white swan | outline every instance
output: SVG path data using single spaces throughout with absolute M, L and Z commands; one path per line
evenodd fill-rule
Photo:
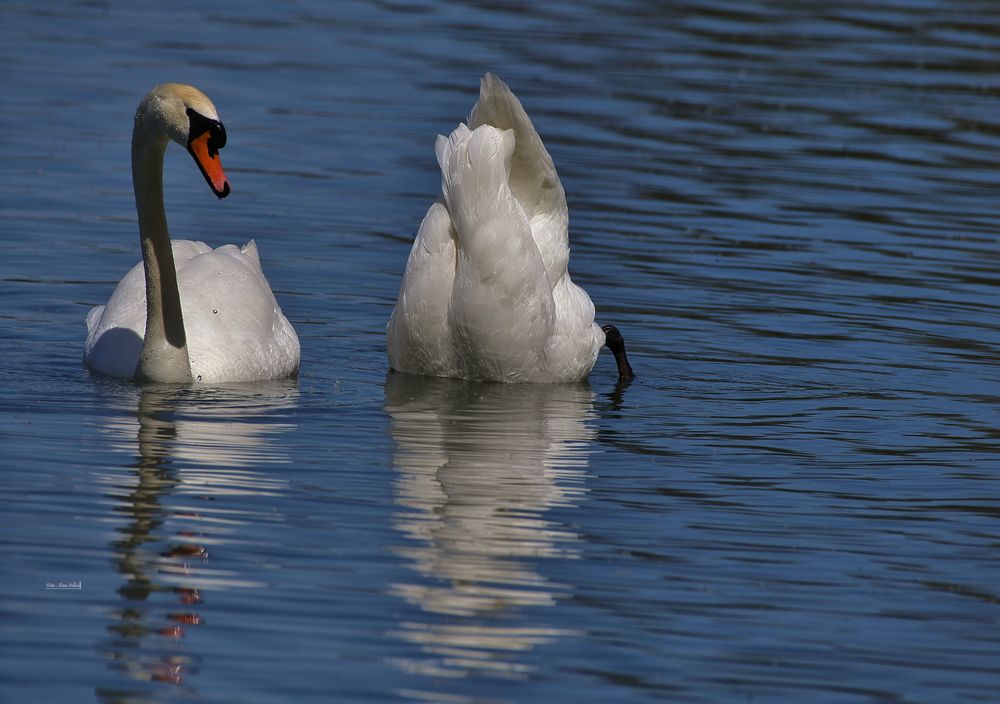
M 169 139 L 179 143 L 191 153 L 212 190 L 221 199 L 231 192 L 217 152 L 226 144 L 226 132 L 211 101 L 195 87 L 179 84 L 156 85 L 140 102 L 135 118 L 132 143 L 132 172 L 143 260 L 125 275 L 105 305 L 93 308 L 87 316 L 88 333 L 84 353 L 85 364 L 96 372 L 108 376 L 158 382 L 243 382 L 292 376 L 298 371 L 300 352 L 298 337 L 279 307 L 262 272 L 255 243 L 251 241 L 241 248 L 230 244 L 213 250 L 202 242 L 170 240 L 164 211 L 162 187 L 163 156 Z
M 438 136 L 435 150 L 442 173 L 442 197 L 429 208 L 412 246 L 397 301 L 387 327 L 387 356 L 393 370 L 416 374 L 509 382 L 577 382 L 590 374 L 602 346 L 608 345 L 616 357 L 620 381 L 634 378 L 619 331 L 612 326 L 599 327 L 594 321 L 595 309 L 586 292 L 572 282 L 568 272 L 568 211 L 564 192 L 551 158 L 518 99 L 498 77 L 489 73 L 481 80 L 480 95 L 467 124 L 460 124 L 448 138 Z

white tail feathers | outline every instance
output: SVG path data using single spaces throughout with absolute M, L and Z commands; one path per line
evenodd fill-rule
M 442 189 L 445 201 L 460 237 L 464 233 L 471 233 L 486 222 L 502 217 L 509 217 L 518 206 L 511 195 L 508 183 L 511 158 L 515 146 L 514 133 L 509 130 L 501 130 L 487 125 L 471 130 L 462 123 L 453 132 L 449 138 L 439 137 L 435 145 L 442 174 Z
M 486 124 L 505 129 L 513 129 L 525 133 L 534 131 L 531 121 L 520 102 L 505 83 L 496 74 L 488 73 L 481 79 L 479 100 L 473 108 L 469 117 L 469 125 L 473 127 Z
M 519 100 L 496 74 L 488 73 L 482 78 L 479 98 L 470 115 L 469 126 L 475 130 L 486 124 L 500 129 L 513 131 L 516 149 L 511 159 L 508 181 L 510 191 L 530 223 L 549 278 L 553 285 L 566 271 L 569 255 L 568 230 L 568 212 L 564 191 L 552 160 L 533 124 Z

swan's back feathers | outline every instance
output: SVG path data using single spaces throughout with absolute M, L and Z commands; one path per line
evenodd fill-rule
M 245 249 L 230 244 L 191 259 L 178 270 L 192 373 L 196 380 L 245 381 L 287 377 L 296 371 L 299 346 L 297 337 L 278 305 L 262 272 L 255 244 L 250 243 Z
M 455 357 L 465 376 L 513 381 L 529 381 L 522 370 L 545 368 L 544 349 L 555 320 L 553 300 L 543 264 L 524 211 L 509 189 L 510 160 L 515 147 L 513 132 L 484 125 L 472 130 L 461 124 L 447 140 L 438 142 L 444 200 L 453 224 L 456 240 L 455 276 L 447 320 L 457 343 L 469 352 Z
M 483 243 L 482 231 L 498 220 L 514 231 L 511 238 L 519 240 L 532 237 L 525 213 L 511 192 L 508 183 L 511 156 L 515 146 L 513 133 L 488 126 L 483 126 L 473 131 L 464 125 L 459 125 L 447 139 L 440 136 L 436 145 L 442 174 L 442 193 L 462 247 L 480 247 Z
M 483 285 L 494 287 L 494 294 L 511 299 L 534 296 L 551 299 L 551 293 L 544 277 L 544 266 L 523 209 L 511 193 L 508 183 L 511 156 L 515 147 L 513 133 L 485 125 L 470 131 L 465 125 L 460 125 L 447 140 L 439 141 L 443 196 L 453 224 L 458 252 L 457 267 L 478 278 Z
M 214 250 L 202 242 L 175 239 L 172 243 L 192 374 L 194 380 L 215 383 L 288 377 L 297 371 L 300 350 L 297 335 L 278 305 L 262 272 L 256 245 L 251 241 L 242 248 L 227 245 Z M 143 266 L 141 261 L 122 278 L 106 305 L 93 309 L 87 317 L 88 333 L 84 356 L 86 364 L 98 373 L 115 377 L 131 378 L 135 372 L 145 330 L 146 296 Z
M 445 202 L 460 237 L 464 242 L 484 222 L 511 214 L 517 206 L 507 184 L 510 160 L 514 147 L 513 134 L 487 127 L 474 132 L 461 123 L 448 138 L 438 137 L 436 150 L 442 175 L 442 191 Z

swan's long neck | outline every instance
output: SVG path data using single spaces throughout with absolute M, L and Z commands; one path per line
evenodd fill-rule
M 192 379 L 176 273 L 164 208 L 162 182 L 163 158 L 168 140 L 166 136 L 151 132 L 140 116 L 136 121 L 132 145 L 132 171 L 145 275 L 146 293 L 146 326 L 142 350 L 135 374 L 137 381 L 190 382 Z

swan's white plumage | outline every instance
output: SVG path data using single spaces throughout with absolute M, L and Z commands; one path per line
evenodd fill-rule
M 216 195 L 222 199 L 231 192 L 217 153 L 225 144 L 225 130 L 210 99 L 195 87 L 168 82 L 154 87 L 141 101 L 135 115 L 132 144 L 132 172 L 143 261 L 133 267 L 119 283 L 106 305 L 93 308 L 87 316 L 88 335 L 84 347 L 84 362 L 96 372 L 109 376 L 161 382 L 240 382 L 289 377 L 298 371 L 300 348 L 296 333 L 281 311 L 262 272 L 257 248 L 253 240 L 240 248 L 230 244 L 214 250 L 200 241 L 171 241 L 164 212 L 162 186 L 163 157 L 170 140 L 185 146 Z
M 300 353 L 297 335 L 278 305 L 262 271 L 256 244 L 252 241 L 241 248 L 227 244 L 214 250 L 203 242 L 176 239 L 172 243 L 193 380 L 208 383 L 240 382 L 288 377 L 297 371 Z M 106 305 L 93 308 L 87 316 L 88 335 L 85 345 L 85 362 L 94 371 L 111 377 L 132 378 L 136 370 L 146 323 L 146 295 L 143 265 L 140 261 L 120 281 Z
M 387 351 L 391 368 L 401 372 L 509 382 L 551 382 L 583 380 L 590 372 L 606 336 L 594 322 L 594 307 L 587 293 L 573 283 L 568 273 L 568 212 L 565 195 L 553 163 L 520 102 L 497 76 L 488 73 L 481 82 L 480 96 L 467 125 L 461 123 L 448 138 L 439 135 L 435 148 L 442 175 L 442 198 L 430 207 L 413 244 L 396 305 L 387 327 Z

